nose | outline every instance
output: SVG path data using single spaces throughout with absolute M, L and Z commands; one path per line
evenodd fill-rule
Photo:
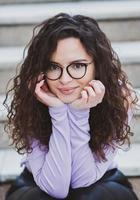
M 65 69 L 63 68 L 62 76 L 60 77 L 60 81 L 62 84 L 66 84 L 72 81 L 73 80 L 72 77 L 71 78 L 67 71 L 65 67 Z

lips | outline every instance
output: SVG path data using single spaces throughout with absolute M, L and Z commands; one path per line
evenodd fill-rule
M 77 87 L 73 87 L 75 88 L 58 88 L 61 93 L 66 95 L 71 94 L 72 94 Z
M 62 87 L 58 88 L 59 90 L 66 91 L 74 89 L 76 89 L 78 86 L 74 87 Z

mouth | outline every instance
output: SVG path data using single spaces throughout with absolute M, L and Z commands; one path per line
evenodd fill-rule
M 73 88 L 58 88 L 58 89 L 61 93 L 65 95 L 69 95 L 73 93 L 74 92 L 76 88 L 77 88 L 79 87 L 75 87 Z

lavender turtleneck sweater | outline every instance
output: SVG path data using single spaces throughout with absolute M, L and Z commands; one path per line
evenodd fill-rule
M 49 143 L 49 151 L 42 146 L 42 148 L 39 148 L 39 141 L 33 140 L 32 144 L 33 150 L 32 152 L 27 154 L 26 158 L 22 161 L 22 165 L 24 164 L 29 170 L 33 175 L 35 181 L 38 186 L 44 191 L 50 195 L 56 198 L 65 198 L 68 194 L 70 185 L 73 188 L 86 187 L 94 183 L 102 177 L 107 170 L 117 167 L 117 165 L 114 160 L 115 154 L 116 156 L 117 149 L 113 150 L 112 146 L 104 149 L 107 161 L 103 162 L 104 161 L 99 162 L 99 161 L 95 155 L 91 150 L 89 146 L 90 135 L 89 132 L 89 109 L 78 110 L 71 107 L 67 103 L 64 106 L 56 108 L 57 107 L 49 107 L 49 112 L 51 117 L 52 123 L 52 132 Z

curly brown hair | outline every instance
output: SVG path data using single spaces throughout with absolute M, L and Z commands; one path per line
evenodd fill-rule
M 90 118 L 89 116 L 90 132 L 91 138 L 89 144 L 91 150 L 95 152 L 97 156 L 105 161 L 105 155 L 103 150 L 105 145 L 113 145 L 114 140 L 116 144 L 123 144 L 126 140 L 130 145 L 130 136 L 132 133 L 128 124 L 128 116 L 127 112 L 130 103 L 128 99 L 130 99 L 132 105 L 136 104 L 137 100 L 136 93 L 134 98 L 132 100 L 132 92 L 129 86 L 131 85 L 128 81 L 127 75 L 125 73 L 121 68 L 121 64 L 117 55 L 112 48 L 110 42 L 100 28 L 97 22 L 92 18 L 86 16 L 80 15 L 71 16 L 65 13 L 61 13 L 53 17 L 44 21 L 33 29 L 33 36 L 26 48 L 28 48 L 27 54 L 22 64 L 19 72 L 13 80 L 14 85 L 7 93 L 4 105 L 7 106 L 6 101 L 9 94 L 12 93 L 13 97 L 10 107 L 8 107 L 8 121 L 5 129 L 9 134 L 16 148 L 19 153 L 32 151 L 31 145 L 30 141 L 34 138 L 40 141 L 40 143 L 48 147 L 50 136 L 52 132 L 52 128 L 51 119 L 48 111 L 48 107 L 38 101 L 34 95 L 35 88 L 39 74 L 45 71 L 48 63 L 52 54 L 56 48 L 58 40 L 70 37 L 79 38 L 84 47 L 89 55 L 93 57 L 95 64 L 95 79 L 101 81 L 104 85 L 106 89 L 102 103 L 98 104 L 97 106 L 90 109 Z

